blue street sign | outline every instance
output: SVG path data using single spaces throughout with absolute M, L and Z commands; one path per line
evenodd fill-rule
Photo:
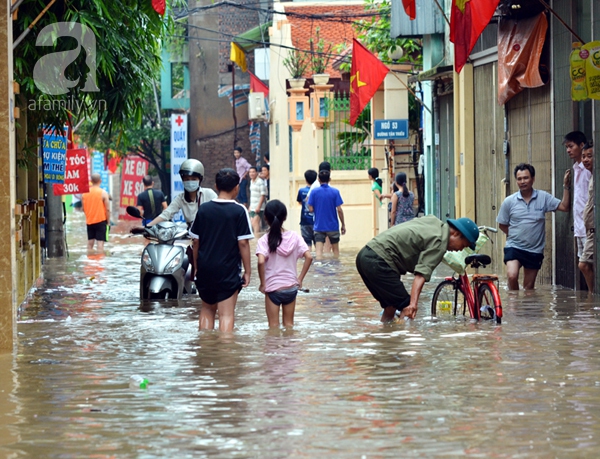
M 409 139 L 408 119 L 397 119 L 395 120 L 374 120 L 374 139 L 378 140 L 387 139 Z

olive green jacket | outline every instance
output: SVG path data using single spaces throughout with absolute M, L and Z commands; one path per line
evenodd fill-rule
M 441 261 L 447 250 L 450 232 L 449 225 L 443 222 L 433 215 L 429 215 L 421 218 L 416 218 L 404 223 L 395 226 L 383 232 L 371 240 L 367 245 L 384 260 L 400 275 L 406 274 L 408 272 L 422 275 L 426 281 L 430 280 L 433 271 Z

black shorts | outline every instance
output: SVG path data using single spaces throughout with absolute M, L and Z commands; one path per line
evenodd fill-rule
M 293 287 L 287 288 L 271 292 L 267 292 L 268 297 L 274 304 L 278 306 L 287 305 L 295 301 L 297 296 L 298 291 L 298 287 Z
M 196 285 L 198 293 L 203 302 L 209 304 L 216 304 L 229 298 L 242 290 L 242 281 L 240 277 L 239 286 L 235 287 L 224 285 L 221 286 L 215 285 L 208 286 L 196 280 Z
M 324 232 L 318 231 L 314 231 L 314 236 L 315 242 L 325 243 L 326 242 L 326 238 L 329 238 L 330 243 L 333 244 L 338 244 L 340 240 L 340 232 L 338 231 L 330 231 Z
M 242 292 L 242 286 L 232 290 L 216 290 L 205 288 L 198 287 L 198 283 L 196 283 L 196 289 L 198 290 L 198 294 L 203 302 L 209 304 L 216 304 L 226 300 L 227 298 L 231 298 L 236 293 Z
M 88 240 L 107 241 L 107 225 L 106 220 L 98 223 L 87 225 L 87 232 Z
M 374 297 L 380 304 L 382 308 L 393 306 L 399 311 L 409 305 L 410 301 L 410 296 L 400 279 L 398 273 L 391 268 L 385 261 L 369 247 L 365 246 L 358 254 L 356 260 L 357 269 L 363 281 L 368 289 Z
M 538 270 L 541 268 L 544 258 L 544 254 L 535 253 L 511 247 L 504 247 L 504 261 L 505 265 L 508 261 L 516 260 L 526 269 L 533 269 Z

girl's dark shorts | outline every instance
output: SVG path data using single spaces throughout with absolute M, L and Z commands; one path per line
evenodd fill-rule
M 511 247 L 504 247 L 504 261 L 505 265 L 508 261 L 516 260 L 526 269 L 533 269 L 537 270 L 541 269 L 542 263 L 544 258 L 544 254 L 535 253 Z
M 226 281 L 215 285 L 206 285 L 207 283 L 196 280 L 196 285 L 198 293 L 203 302 L 209 304 L 216 304 L 229 298 L 242 290 L 242 280 L 240 277 L 239 282 L 234 283 Z
M 369 291 L 380 304 L 382 308 L 393 306 L 399 311 L 410 304 L 410 296 L 406 290 L 397 272 L 390 267 L 385 260 L 384 260 L 369 247 L 365 246 L 358 254 L 356 260 L 357 269 Z
M 274 304 L 278 306 L 287 305 L 295 301 L 298 291 L 298 287 L 294 287 L 290 288 L 281 289 L 273 292 L 267 292 L 268 297 Z

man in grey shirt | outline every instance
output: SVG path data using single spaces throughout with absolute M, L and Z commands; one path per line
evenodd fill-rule
M 509 290 L 519 290 L 518 278 L 521 265 L 524 269 L 523 288 L 527 290 L 534 289 L 536 277 L 544 259 L 545 235 L 545 213 L 559 211 L 568 212 L 570 207 L 570 169 L 566 170 L 563 181 L 564 188 L 562 201 L 542 190 L 533 189 L 535 178 L 535 168 L 529 164 L 521 163 L 515 167 L 514 173 L 519 190 L 505 199 L 500 209 L 497 219 L 500 229 L 508 236 L 504 250 L 504 261 L 507 267 L 508 285 Z

